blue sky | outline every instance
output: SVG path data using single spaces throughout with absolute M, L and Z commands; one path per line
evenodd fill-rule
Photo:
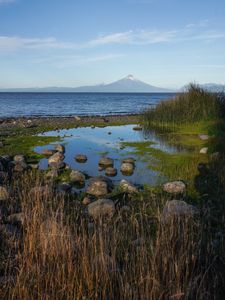
M 225 83 L 225 0 L 219 0 L 212 1 L 204 0 L 107 0 L 0 0 L 0 87 L 75 86 L 104 83 L 108 83 L 130 74 L 150 84 L 166 87 L 179 87 L 193 81 L 201 83 L 211 82 Z

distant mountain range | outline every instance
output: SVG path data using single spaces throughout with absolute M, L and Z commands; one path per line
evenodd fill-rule
M 4 89 L 0 89 L 1 92 L 85 92 L 108 93 L 148 93 L 171 92 L 175 91 L 169 89 L 153 86 L 134 78 L 133 74 L 128 76 L 124 78 L 109 84 L 104 84 L 92 86 L 85 86 L 73 88 L 74 87 L 57 87 L 35 88 L 22 88 Z
M 92 86 L 70 87 L 56 87 L 34 88 L 20 88 L 0 89 L 0 92 L 72 92 L 83 93 L 87 92 L 92 93 L 152 93 L 175 92 L 181 92 L 185 90 L 185 87 L 178 90 L 174 90 L 167 88 L 157 87 L 146 83 L 137 79 L 132 75 L 125 76 L 126 77 L 114 82 L 107 84 L 96 85 Z M 211 92 L 225 92 L 225 85 L 210 83 L 205 84 L 200 84 L 201 87 Z

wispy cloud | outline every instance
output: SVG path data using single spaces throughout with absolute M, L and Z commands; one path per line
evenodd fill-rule
M 87 56 L 81 55 L 58 55 L 40 58 L 32 60 L 32 63 L 41 64 L 47 64 L 57 68 L 61 69 L 69 67 L 85 65 L 87 64 L 100 62 L 103 61 L 107 61 L 123 57 L 125 55 L 116 53 L 117 54 L 111 53 L 107 53 L 109 54 L 105 54 L 92 56 L 85 55 Z
M 59 49 L 75 50 L 93 48 L 110 45 L 148 45 L 180 42 L 196 40 L 203 41 L 210 41 L 225 38 L 225 30 L 210 30 L 206 25 L 209 20 L 204 20 L 195 24 L 191 23 L 180 29 L 165 30 L 159 29 L 155 29 L 151 30 L 147 29 L 141 30 L 132 30 L 103 35 L 97 37 L 88 41 L 80 43 L 57 40 L 55 37 L 39 38 L 26 38 L 14 36 L 0 36 L 0 50 L 9 50 L 14 51 L 22 49 L 22 50 L 49 49 Z

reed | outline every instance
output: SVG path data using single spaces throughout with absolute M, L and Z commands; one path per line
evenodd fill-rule
M 154 125 L 159 125 L 163 127 L 170 127 L 174 128 L 178 125 L 184 124 L 197 123 L 204 121 L 217 120 L 225 116 L 225 97 L 224 93 L 211 93 L 201 88 L 195 84 L 190 84 L 187 88 L 186 92 L 179 94 L 172 99 L 167 101 L 163 101 L 159 103 L 156 107 L 151 108 L 145 111 L 143 115 L 143 120 L 146 127 Z
M 162 195 L 156 197 L 150 193 L 143 193 L 136 200 L 136 207 L 131 205 L 131 212 L 118 211 L 114 217 L 106 222 L 101 221 L 92 223 L 84 213 L 84 209 L 77 199 L 71 200 L 68 206 L 66 195 L 55 195 L 54 186 L 50 187 L 46 193 L 37 190 L 36 194 L 30 193 L 31 185 L 39 186 L 43 183 L 40 177 L 26 176 L 22 179 L 18 179 L 13 182 L 14 195 L 24 215 L 23 234 L 13 260 L 9 255 L 7 275 L 14 279 L 0 290 L 1 299 L 123 299 L 218 299 L 223 291 L 221 283 L 223 272 L 217 268 L 218 262 L 222 267 L 222 257 L 219 259 L 218 253 L 223 250 L 223 243 L 217 250 L 213 245 L 214 234 L 209 223 L 205 221 L 206 206 L 203 210 L 202 214 L 193 218 L 189 217 L 172 219 L 165 221 L 161 214 L 162 208 L 166 200 Z M 15 250 L 7 248 L 8 252 L 12 254 Z

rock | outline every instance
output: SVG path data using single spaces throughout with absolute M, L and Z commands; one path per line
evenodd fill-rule
M 205 134 L 199 134 L 199 138 L 202 140 L 208 140 L 209 139 L 209 135 Z
M 71 191 L 72 187 L 69 183 L 65 182 L 62 183 L 58 185 L 58 190 L 63 192 L 67 192 Z
M 192 205 L 187 204 L 185 201 L 177 200 L 170 200 L 172 201 L 167 201 L 163 210 L 162 215 L 163 219 L 167 219 L 169 217 L 173 217 L 188 216 L 192 216 L 198 213 L 198 212 L 197 208 Z
M 112 133 L 113 132 L 108 132 L 108 135 L 111 135 Z
M 41 152 L 43 155 L 50 156 L 54 155 L 57 151 L 55 150 L 49 149 L 45 149 Z
M 17 162 L 25 162 L 26 160 L 25 156 L 23 155 L 15 155 L 14 157 L 14 161 Z
M 63 160 L 65 158 L 63 154 L 61 152 L 57 152 L 48 158 L 48 162 L 49 164 L 52 163 L 58 162 Z
M 78 116 L 74 116 L 74 119 L 77 121 L 81 121 L 81 118 Z
M 98 176 L 90 179 L 88 188 L 87 189 L 87 193 L 94 196 L 99 197 L 104 196 L 111 192 L 113 188 L 113 184 L 111 180 L 109 178 L 102 176 Z
M 65 162 L 61 161 L 57 161 L 59 162 L 53 162 L 49 163 L 49 167 L 53 169 L 59 169 L 57 170 L 65 168 L 66 166 Z
M 61 144 L 57 144 L 56 146 L 55 144 L 55 150 L 62 153 L 65 153 L 65 146 Z
M 87 156 L 82 154 L 79 154 L 75 156 L 75 160 L 80 163 L 85 163 L 87 160 Z
M 112 167 L 108 167 L 107 169 L 106 167 L 105 174 L 106 176 L 113 177 L 117 175 L 117 169 Z
M 13 168 L 14 171 L 17 172 L 22 172 L 28 170 L 30 168 L 28 164 L 24 161 L 19 161 L 21 162 L 16 162 Z
M 115 211 L 115 205 L 113 201 L 108 199 L 100 199 L 98 200 L 93 202 L 88 205 L 88 214 L 94 219 L 104 218 L 106 217 L 110 218 L 114 215 Z
M 120 171 L 121 169 L 122 174 L 127 175 L 132 175 L 134 171 L 134 165 L 131 163 L 122 163 L 121 167 Z
M 123 158 L 122 163 L 127 163 L 135 165 L 135 159 L 130 157 L 124 159 Z
M 142 131 L 143 129 L 139 124 L 138 126 L 134 126 L 133 129 L 135 131 Z
M 37 170 L 39 168 L 39 164 L 30 164 L 27 166 L 34 170 Z
M 89 197 L 85 197 L 82 202 L 84 206 L 85 205 L 89 205 L 91 202 L 90 198 Z
M 0 186 L 0 201 L 5 201 L 9 199 L 9 193 L 7 188 L 3 186 Z
M 163 187 L 163 191 L 167 192 L 167 193 L 176 195 L 177 194 L 184 194 L 186 191 L 186 186 L 184 182 L 180 181 L 172 181 L 174 182 L 169 182 L 164 184 Z
M 76 170 L 72 170 L 70 174 L 70 178 L 71 182 L 76 183 L 83 185 L 85 182 L 85 175 L 81 172 Z
M 110 158 L 106 157 L 104 157 L 100 159 L 99 162 L 99 166 L 106 168 L 109 167 L 113 167 L 114 163 L 114 160 Z
M 91 128 L 94 129 L 96 127 L 93 125 L 91 125 Z
M 200 151 L 199 153 L 202 154 L 207 154 L 208 151 L 208 147 L 203 147 Z
M 23 225 L 24 221 L 24 215 L 21 211 L 21 213 L 17 213 L 9 215 L 6 219 L 7 222 L 12 224 L 14 225 L 19 224 Z
M 49 170 L 46 174 L 45 177 L 48 179 L 53 179 L 58 177 L 59 173 L 57 169 L 51 169 L 53 170 Z
M 122 191 L 122 192 L 130 194 L 133 194 L 138 193 L 138 190 L 136 186 L 129 182 L 123 179 L 123 180 L 120 181 L 119 187 Z

